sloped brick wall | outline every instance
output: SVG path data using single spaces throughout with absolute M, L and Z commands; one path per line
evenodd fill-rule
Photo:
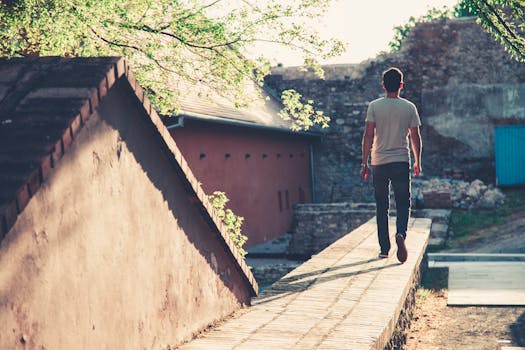
M 77 134 L 71 145 L 16 221 L 0 245 L 0 349 L 30 348 L 35 349 L 165 349 L 175 347 L 215 321 L 225 317 L 249 302 L 252 292 L 227 245 L 217 238 L 217 227 L 207 220 L 183 173 L 182 159 L 175 160 L 163 144 L 163 139 L 136 98 L 128 83 L 120 80 Z

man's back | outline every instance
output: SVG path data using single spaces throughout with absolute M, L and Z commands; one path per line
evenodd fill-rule
M 421 125 L 416 106 L 408 100 L 401 98 L 396 98 L 382 97 L 371 102 L 369 106 L 366 121 L 375 123 L 375 135 L 372 150 L 372 165 L 377 165 L 395 162 L 409 162 L 409 157 L 408 128 L 415 127 Z

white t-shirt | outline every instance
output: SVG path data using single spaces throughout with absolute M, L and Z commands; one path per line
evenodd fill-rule
M 371 155 L 371 165 L 378 165 L 396 162 L 410 162 L 410 154 L 408 137 L 409 133 L 408 128 L 415 127 L 422 125 L 420 119 L 416 106 L 411 102 L 403 98 L 392 98 L 382 97 L 373 101 L 369 104 L 366 118 L 366 122 L 374 122 L 376 126 Z

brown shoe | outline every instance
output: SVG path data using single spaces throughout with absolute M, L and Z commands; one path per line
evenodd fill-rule
M 404 237 L 401 235 L 396 235 L 396 241 L 398 249 L 397 250 L 397 257 L 400 262 L 403 263 L 407 260 L 408 254 L 405 243 Z

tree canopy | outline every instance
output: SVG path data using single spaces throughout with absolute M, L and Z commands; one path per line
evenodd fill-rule
M 263 85 L 264 76 L 269 75 L 270 63 L 265 57 L 249 57 L 245 54 L 255 42 L 270 42 L 288 47 L 303 53 L 306 65 L 323 75 L 317 60 L 339 55 L 343 50 L 343 44 L 339 40 L 321 38 L 315 30 L 308 26 L 307 21 L 324 13 L 331 0 L 293 0 L 284 2 L 275 0 L 256 1 L 252 0 L 95 0 L 16 0 L 0 2 L 0 54 L 7 57 L 56 55 L 63 56 L 88 56 L 115 55 L 124 56 L 132 65 L 140 83 L 148 91 L 157 109 L 163 114 L 175 114 L 180 107 L 180 90 L 176 89 L 176 82 L 182 79 L 188 82 L 206 85 L 213 91 L 233 98 L 239 106 L 247 103 L 245 88 L 247 82 Z M 302 101 L 301 97 L 295 90 L 287 90 L 284 95 L 282 116 L 293 120 L 292 126 L 297 129 L 306 129 L 315 124 L 326 126 L 329 119 L 320 111 L 314 110 L 312 101 Z
M 478 22 L 487 32 L 491 33 L 496 40 L 500 41 L 503 46 L 510 54 L 514 58 L 519 61 L 525 61 L 525 0 L 461 0 L 451 9 L 446 7 L 440 8 L 432 8 L 425 15 L 418 18 L 411 17 L 407 23 L 394 28 L 394 37 L 389 44 L 390 48 L 395 51 L 400 49 L 405 38 L 416 23 L 425 22 L 454 17 L 463 17 L 474 16 L 478 17 Z
M 469 11 L 478 15 L 478 21 L 484 29 L 493 35 L 515 59 L 524 62 L 525 58 L 525 0 L 464 0 L 462 6 Z

